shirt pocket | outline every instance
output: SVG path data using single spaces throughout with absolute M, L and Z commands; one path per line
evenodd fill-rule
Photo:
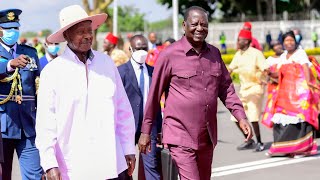
M 217 86 L 219 86 L 222 73 L 222 71 L 220 70 L 212 70 L 210 71 L 209 72 L 209 91 L 214 90 L 217 88 L 220 88 Z
M 197 72 L 195 71 L 184 71 L 180 72 L 177 72 L 176 75 L 178 79 L 178 81 L 177 85 L 178 85 L 184 88 L 185 89 L 190 90 L 190 89 L 194 84 L 193 85 L 193 80 L 196 78 L 197 74 Z
M 220 77 L 222 73 L 222 71 L 220 70 L 211 70 L 210 73 L 211 76 L 216 77 Z

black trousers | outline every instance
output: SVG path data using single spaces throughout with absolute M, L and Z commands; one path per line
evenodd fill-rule
M 4 158 L 3 145 L 2 135 L 0 133 L 0 163 L 3 163 L 4 162 Z

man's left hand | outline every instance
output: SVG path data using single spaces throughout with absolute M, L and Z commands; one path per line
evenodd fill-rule
M 136 160 L 135 155 L 131 155 L 133 154 L 129 155 L 126 155 L 125 157 L 128 167 L 128 175 L 131 176 L 132 176 L 133 172 L 135 168 L 135 164 Z
M 245 140 L 246 142 L 250 140 L 251 139 L 253 135 L 252 133 L 252 129 L 250 125 L 246 119 L 243 119 L 239 121 L 239 125 L 242 130 L 247 136 Z

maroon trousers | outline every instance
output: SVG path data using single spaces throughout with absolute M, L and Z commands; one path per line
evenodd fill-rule
M 206 144 L 202 146 L 197 150 L 196 150 L 186 147 L 174 145 L 168 145 L 169 150 L 173 160 L 176 164 L 179 172 L 180 180 L 210 180 L 211 174 L 211 169 L 213 154 L 213 147 L 212 143 L 206 143 Z

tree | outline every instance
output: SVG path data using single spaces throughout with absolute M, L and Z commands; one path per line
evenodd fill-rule
M 112 0 L 91 0 L 93 1 L 87 0 L 82 0 L 83 5 L 85 10 L 89 15 L 93 15 L 103 13 L 107 13 L 109 15 L 106 11 L 107 11 L 107 7 L 114 1 Z M 93 45 L 93 49 L 96 49 L 97 47 L 96 38 L 97 30 L 94 31 Z M 108 18 L 106 22 L 110 28 L 110 25 L 112 28 L 112 19 Z M 91 9 L 90 5 L 90 3 L 91 1 L 93 5 Z
M 258 16 L 258 20 L 272 20 L 272 15 L 273 9 L 272 5 L 271 0 L 254 0 L 256 1 L 250 0 L 217 0 L 223 4 L 221 9 L 224 13 L 224 17 L 233 17 L 238 16 L 242 13 L 248 16 Z M 320 9 L 320 1 L 316 0 L 276 0 L 276 13 L 281 14 L 285 11 L 292 13 L 300 13 L 304 12 L 305 15 L 305 16 L 299 18 L 308 18 L 310 13 L 305 13 L 306 12 L 310 12 L 311 9 L 315 8 Z M 264 6 L 266 8 L 260 8 Z
M 42 33 L 42 37 L 46 37 L 51 34 L 52 34 L 52 31 L 49 29 L 45 29 L 41 31 Z
M 30 38 L 38 36 L 37 35 L 37 33 L 32 31 L 28 31 L 23 33 L 22 32 L 21 37 L 23 37 Z
M 145 23 L 144 16 L 146 15 L 139 13 L 138 9 L 129 6 L 125 6 L 125 7 L 119 9 L 118 13 L 119 13 L 118 17 L 119 27 L 120 32 L 125 31 L 123 32 L 134 31 L 143 31 L 144 29 L 144 21 Z
M 180 0 L 178 1 L 179 5 L 179 12 L 182 16 L 183 15 L 185 11 L 188 7 L 195 6 L 199 6 L 205 9 L 209 14 L 209 18 L 210 20 L 212 19 L 212 15 L 215 11 L 217 9 L 216 6 L 216 0 Z M 172 7 L 172 0 L 158 0 L 159 3 L 163 5 L 167 5 L 169 9 L 170 8 Z
M 254 16 L 258 16 L 258 20 L 272 20 L 272 15 L 273 9 L 272 5 L 271 0 L 179 0 L 179 13 L 183 15 L 183 14 L 188 7 L 195 6 L 199 6 L 203 8 L 208 11 L 210 20 L 214 17 L 212 17 L 215 11 L 219 10 L 223 12 L 223 21 L 227 20 L 236 20 L 238 19 L 233 17 L 240 17 L 243 13 L 247 17 Z M 310 14 L 310 9 L 315 9 L 320 10 L 320 0 L 276 0 L 276 13 L 280 14 L 286 11 L 290 13 L 304 13 L 304 16 L 298 18 L 308 18 Z M 158 0 L 159 4 L 168 5 L 168 9 L 172 7 L 172 0 Z
M 309 7 L 308 5 L 308 10 L 310 10 L 315 9 L 320 10 L 320 1 L 318 0 L 311 0 Z
M 143 31 L 144 29 L 144 25 L 145 21 L 144 18 L 145 15 L 141 13 L 139 13 L 138 9 L 135 8 L 131 6 L 127 6 L 121 7 L 119 5 L 118 10 L 118 29 L 120 32 L 124 32 Z M 110 27 L 106 24 L 103 24 L 98 30 L 98 32 L 107 32 L 112 31 L 112 27 Z M 112 19 L 113 17 L 113 9 L 109 7 L 107 11 L 110 13 L 109 19 Z

